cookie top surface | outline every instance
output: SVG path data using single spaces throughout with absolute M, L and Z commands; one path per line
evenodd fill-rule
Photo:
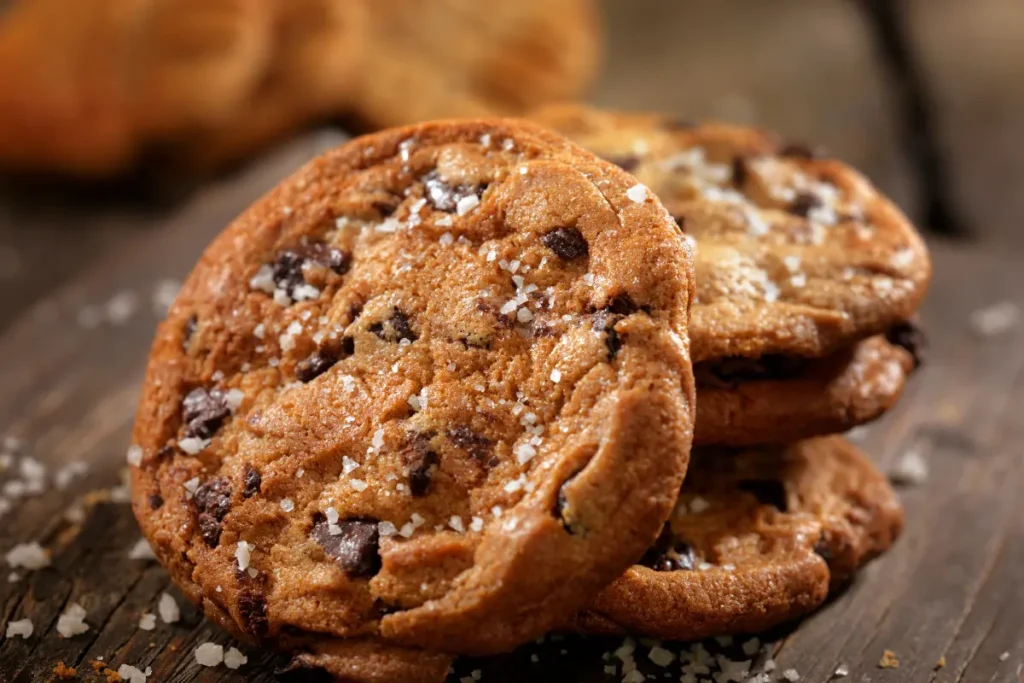
M 831 586 L 846 580 L 860 566 L 889 547 L 901 529 L 903 515 L 894 491 L 872 462 L 841 436 L 830 436 L 803 441 L 792 445 L 734 450 L 696 449 L 677 506 L 661 537 L 641 561 L 609 586 L 577 618 L 576 626 L 593 631 L 627 630 L 656 637 L 686 640 L 731 633 L 760 631 L 804 614 L 823 603 Z
M 441 121 L 360 138 L 314 160 L 241 215 L 206 250 L 156 334 L 134 431 L 133 506 L 141 527 L 170 573 L 208 613 L 225 614 L 246 634 L 273 639 L 286 629 L 345 637 L 379 636 L 405 645 L 471 653 L 508 649 L 564 620 L 644 552 L 668 518 L 685 471 L 692 431 L 694 392 L 686 331 L 693 283 L 688 246 L 662 205 L 632 177 L 557 136 L 522 121 Z
M 786 443 L 821 435 L 843 432 L 877 418 L 895 404 L 915 367 L 916 358 L 913 352 L 878 335 L 821 358 L 805 358 L 782 355 L 767 355 L 757 359 L 737 357 L 704 361 L 693 366 L 699 397 L 694 443 L 699 445 L 716 444 L 738 446 L 771 443 Z
M 769 353 L 819 357 L 909 318 L 921 300 L 930 277 L 931 265 L 924 243 L 904 215 L 860 174 L 840 161 L 816 158 L 812 150 L 779 143 L 773 136 L 755 129 L 724 125 L 691 125 L 656 115 L 604 112 L 573 105 L 556 105 L 536 112 L 531 118 L 616 163 L 650 187 L 678 221 L 682 230 L 694 239 L 697 288 L 690 331 L 694 361 L 729 356 L 758 357 Z

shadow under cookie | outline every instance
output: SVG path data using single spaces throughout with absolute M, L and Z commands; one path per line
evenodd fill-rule
M 759 632 L 804 615 L 823 604 L 829 592 L 847 581 L 858 568 L 890 547 L 902 529 L 903 513 L 893 489 L 869 459 L 841 436 L 828 436 L 786 445 L 739 449 L 710 448 L 694 450 L 689 471 L 674 512 L 657 544 L 640 561 L 604 590 L 570 625 L 575 630 L 596 634 L 633 633 L 671 640 L 691 640 L 720 635 Z
M 737 446 L 767 443 L 785 443 L 824 434 L 843 432 L 877 418 L 895 404 L 918 360 L 912 352 L 878 335 L 823 358 L 804 358 L 776 355 L 759 358 L 724 358 L 695 364 L 694 371 L 698 389 L 697 421 L 695 427 L 695 445 L 721 444 Z

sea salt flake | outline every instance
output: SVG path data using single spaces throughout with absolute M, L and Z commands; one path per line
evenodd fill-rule
M 244 392 L 236 388 L 233 388 L 224 393 L 224 398 L 225 404 L 232 413 L 235 413 L 240 406 L 245 397 Z
M 464 216 L 475 208 L 480 204 L 480 199 L 475 194 L 471 194 L 459 199 L 456 206 L 456 211 L 459 216 Z
M 707 500 L 700 496 L 696 496 L 690 501 L 689 508 L 690 512 L 693 513 L 698 514 L 706 510 L 710 507 L 710 503 Z
M 7 552 L 5 557 L 8 565 L 14 568 L 21 567 L 30 570 L 37 570 L 46 567 L 50 565 L 50 558 L 48 552 L 37 542 L 33 541 L 28 543 L 16 545 Z
M 384 441 L 383 442 L 384 430 L 382 429 L 378 429 L 374 432 L 371 443 L 374 450 L 379 451 L 383 445 Z
M 144 538 L 140 538 L 133 546 L 130 550 L 128 555 L 129 559 L 138 560 L 155 560 L 156 558 L 148 541 Z
M 183 487 L 186 492 L 186 496 L 189 500 L 194 496 L 200 484 L 200 481 L 198 477 L 193 477 L 193 478 L 184 482 Z
M 368 486 L 367 482 L 359 479 L 350 479 L 349 482 L 352 488 L 359 492 L 365 491 Z
M 285 498 L 280 501 L 280 506 L 283 511 L 287 513 L 294 511 L 295 505 L 291 498 Z
M 398 530 L 392 522 L 387 521 L 378 522 L 378 534 L 383 537 L 392 536 L 398 533 Z
M 185 437 L 180 440 L 178 444 L 179 448 L 185 453 L 191 455 L 195 455 L 203 451 L 210 444 L 210 440 L 197 437 Z
M 530 322 L 533 318 L 532 312 L 528 309 L 524 307 L 517 310 L 517 317 L 518 321 L 522 323 L 526 323 Z
M 648 189 L 641 183 L 637 183 L 637 184 L 629 188 L 626 193 L 627 197 L 634 202 L 640 204 L 644 203 L 648 195 Z
M 236 550 L 234 554 L 240 571 L 246 570 L 249 566 L 251 558 L 251 552 L 255 547 L 243 540 L 237 543 Z
M 785 670 L 782 675 L 783 678 L 791 683 L 795 683 L 796 681 L 800 680 L 800 676 L 798 672 L 794 669 L 790 668 Z
M 833 673 L 833 678 L 842 678 L 848 676 L 850 671 L 848 664 L 843 663 L 838 666 Z
M 117 670 L 118 676 L 126 683 L 146 683 L 149 674 L 141 670 L 134 666 L 127 664 L 121 664 Z M 147 667 L 147 671 L 151 671 L 151 668 Z
M 58 618 L 56 629 L 59 634 L 65 638 L 70 638 L 88 631 L 90 627 L 83 621 L 86 615 L 86 611 L 82 606 L 77 603 L 71 603 L 68 607 Z
M 171 624 L 178 622 L 180 619 L 180 610 L 178 605 L 174 598 L 169 593 L 163 593 L 158 604 L 158 613 L 161 619 L 164 623 Z
M 248 661 L 245 655 L 235 647 L 231 647 L 224 653 L 223 661 L 225 666 L 230 669 L 238 669 Z
M 140 446 L 133 444 L 128 449 L 126 455 L 126 460 L 129 465 L 137 467 L 141 465 L 143 452 Z
M 675 655 L 670 651 L 658 646 L 653 646 L 649 652 L 648 657 L 652 662 L 661 667 L 666 667 L 675 659 Z
M 439 244 L 443 246 L 447 246 L 451 245 L 454 241 L 453 235 L 449 232 L 445 232 L 439 239 Z
M 18 636 L 24 639 L 28 639 L 32 635 L 34 628 L 30 619 L 26 618 L 21 620 L 13 621 L 8 622 L 6 629 L 6 638 L 12 638 Z
M 529 443 L 525 443 L 515 447 L 515 454 L 517 461 L 520 465 L 524 465 L 535 457 L 537 454 L 536 448 Z
M 927 480 L 929 471 L 927 462 L 918 450 L 909 450 L 899 457 L 889 475 L 890 479 L 895 483 L 913 485 L 920 484 Z
M 448 525 L 454 530 L 459 533 L 465 533 L 465 528 L 461 516 L 456 515 L 452 515 L 449 520 Z
M 977 334 L 987 337 L 1002 334 L 1012 329 L 1018 324 L 1020 317 L 1020 311 L 1016 304 L 1010 301 L 1003 301 L 975 311 L 970 316 L 971 325 Z
M 270 294 L 274 292 L 275 286 L 273 275 L 273 268 L 269 265 L 264 264 L 258 269 L 256 273 L 249 281 L 250 288 Z
M 217 643 L 207 642 L 198 646 L 193 653 L 198 664 L 208 667 L 215 667 L 221 664 L 224 659 L 224 654 L 223 647 Z
M 150 631 L 154 630 L 156 626 L 156 615 L 147 612 L 141 615 L 138 626 L 140 630 Z

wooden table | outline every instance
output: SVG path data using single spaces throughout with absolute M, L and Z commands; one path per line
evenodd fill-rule
M 187 272 L 207 241 L 245 206 L 313 153 L 341 139 L 328 131 L 292 142 L 242 171 L 158 209 L 150 203 L 82 199 L 46 189 L 8 191 L 0 203 L 0 379 L 0 434 L 15 437 L 54 473 L 74 460 L 90 467 L 61 490 L 50 484 L 44 495 L 22 499 L 0 519 L 0 554 L 19 543 L 37 540 L 52 552 L 52 566 L 35 572 L 17 571 L 17 582 L 0 573 L 0 623 L 30 617 L 36 629 L 31 639 L 0 639 L 0 682 L 48 681 L 58 660 L 78 668 L 78 680 L 106 680 L 88 664 L 101 657 L 115 668 L 123 663 L 154 670 L 149 681 L 272 681 L 273 657 L 249 650 L 249 663 L 239 671 L 199 668 L 191 651 L 204 641 L 230 642 L 182 600 L 183 620 L 148 631 L 138 630 L 140 614 L 153 611 L 170 581 L 160 565 L 127 555 L 139 536 L 128 506 L 119 501 L 118 485 L 145 360 L 161 299 Z M 997 335 L 981 336 L 969 325 L 972 311 L 1006 300 L 1024 309 L 1024 274 L 1017 251 L 997 242 L 974 244 L 933 244 L 936 277 L 922 316 L 932 342 L 929 360 L 894 411 L 864 431 L 861 442 L 884 469 L 912 448 L 922 452 L 930 468 L 928 480 L 902 491 L 908 527 L 894 549 L 866 569 L 850 588 L 810 619 L 768 636 L 760 660 L 773 655 L 780 671 L 793 667 L 804 681 L 826 681 L 839 664 L 848 664 L 852 681 L 1020 682 L 1024 659 L 1024 381 L 1024 323 Z M 622 641 L 568 639 L 527 646 L 510 656 L 460 663 L 453 681 L 481 668 L 483 681 L 619 681 L 622 675 L 605 675 L 602 655 Z M 85 607 L 89 632 L 67 639 L 57 636 L 56 617 L 73 601 Z M 648 661 L 642 643 L 634 656 L 654 680 L 679 680 L 677 663 L 663 669 Z M 896 653 L 899 669 L 877 667 L 885 649 Z

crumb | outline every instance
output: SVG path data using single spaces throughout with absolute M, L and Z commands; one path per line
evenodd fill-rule
M 59 679 L 66 680 L 74 679 L 76 675 L 76 668 L 66 666 L 63 661 L 59 661 L 53 670 L 53 674 Z
M 112 669 L 105 669 L 104 672 L 108 683 L 123 683 L 123 678 L 117 672 Z
M 90 664 L 94 671 L 98 672 L 103 671 L 106 667 L 106 663 L 102 661 L 98 660 L 91 660 Z
M 935 670 L 940 669 L 945 667 L 946 665 L 946 660 L 945 656 L 941 656 L 937 662 L 935 666 Z
M 894 652 L 890 650 L 885 650 L 878 664 L 878 668 L 891 669 L 898 669 L 900 664 L 899 660 Z

